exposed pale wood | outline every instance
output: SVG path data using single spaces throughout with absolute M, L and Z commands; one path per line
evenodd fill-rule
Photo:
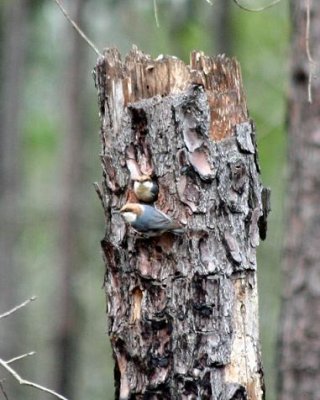
M 198 84 L 203 86 L 208 96 L 208 101 L 210 109 L 210 135 L 212 139 L 218 140 L 231 135 L 235 124 L 248 120 L 248 115 L 241 77 L 239 64 L 236 60 L 220 56 L 213 58 L 206 56 L 201 52 L 195 51 L 190 56 L 190 66 L 185 65 L 182 61 L 175 57 L 161 56 L 154 60 L 134 47 L 122 65 L 120 55 L 117 49 L 108 49 L 105 54 L 108 65 L 105 83 L 105 90 L 111 94 L 109 101 L 117 100 L 117 104 L 109 103 L 109 108 L 113 110 L 113 126 L 116 130 L 121 120 L 121 114 L 125 105 L 156 96 L 164 96 L 182 92 L 193 84 Z

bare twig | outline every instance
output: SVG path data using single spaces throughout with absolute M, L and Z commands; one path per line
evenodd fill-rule
M 102 55 L 100 51 L 98 49 L 93 43 L 84 33 L 76 23 L 71 18 L 68 14 L 66 10 L 61 3 L 60 0 L 54 0 L 66 18 L 77 32 L 86 42 L 95 52 L 99 57 L 102 57 Z
M 314 61 L 311 55 L 310 46 L 310 0 L 306 0 L 306 12 L 307 10 L 306 17 L 306 51 L 308 59 L 310 62 L 314 62 Z
M 7 395 L 5 390 L 4 389 L 3 382 L 2 384 L 3 380 L 1 380 L 0 383 L 0 389 L 3 395 L 6 400 L 10 400 L 9 399 Z
M 93 184 L 96 192 L 99 198 L 103 208 L 104 208 L 105 204 L 104 202 L 104 198 L 102 190 L 97 182 L 94 182 Z
M 29 386 L 52 395 L 59 399 L 63 400 L 67 400 L 67 398 L 61 395 L 54 391 L 43 386 L 37 384 L 33 382 L 23 379 L 13 368 L 8 365 L 8 363 L 0 358 L 0 365 L 16 379 L 19 383 L 19 384 Z
M 312 104 L 312 81 L 314 65 L 314 61 L 311 55 L 310 46 L 310 0 L 306 0 L 306 31 L 305 35 L 306 47 L 306 52 L 309 64 L 308 85 L 308 102 Z
M 160 27 L 158 15 L 158 11 L 157 4 L 156 0 L 153 0 L 154 9 L 154 13 L 156 24 L 156 26 L 159 28 Z
M 251 12 L 260 12 L 272 7 L 279 3 L 280 3 L 281 0 L 275 0 L 268 4 L 262 7 L 253 9 L 245 6 L 240 3 L 239 0 L 233 0 L 236 5 L 240 8 L 246 11 Z
M 32 296 L 31 298 L 27 300 L 20 304 L 21 305 L 16 306 L 10 310 L 0 315 L 0 319 L 4 318 L 9 316 L 21 308 L 24 307 L 31 302 L 35 300 L 36 300 L 37 297 L 36 296 Z
M 19 356 L 17 356 L 9 360 L 5 361 L 8 365 L 9 364 L 22 359 L 26 357 L 31 356 L 37 353 L 35 351 L 31 351 L 33 352 L 26 353 Z

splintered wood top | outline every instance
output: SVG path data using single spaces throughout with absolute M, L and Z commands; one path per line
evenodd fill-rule
M 186 65 L 183 61 L 173 56 L 163 56 L 153 59 L 134 46 L 123 62 L 119 52 L 115 47 L 104 51 L 104 58 L 99 59 L 97 67 L 105 69 L 105 79 L 106 95 L 116 107 L 124 107 L 131 103 L 156 96 L 167 96 L 182 92 L 192 85 L 202 85 L 207 94 L 211 118 L 210 131 L 210 137 L 217 141 L 233 135 L 235 125 L 248 120 L 248 114 L 241 76 L 240 66 L 236 59 L 219 55 L 215 57 L 210 57 L 199 51 L 192 51 L 190 58 L 190 65 Z

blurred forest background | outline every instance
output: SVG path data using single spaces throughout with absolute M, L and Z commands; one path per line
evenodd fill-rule
M 104 271 L 100 248 L 104 230 L 104 215 L 91 182 L 100 181 L 101 171 L 99 157 L 100 147 L 97 96 L 91 73 L 97 56 L 75 32 L 52 0 L 1 0 L 0 5 L 0 220 L 0 314 L 33 295 L 38 296 L 37 300 L 0 323 L 0 357 L 6 359 L 35 349 L 37 354 L 15 363 L 14 367 L 26 378 L 56 390 L 73 399 L 113 400 L 113 365 L 107 333 L 104 293 L 102 289 Z M 242 11 L 232 0 L 212 0 L 212 6 L 206 0 L 157 0 L 160 27 L 156 24 L 153 2 L 144 0 L 65 0 L 64 4 L 71 15 L 101 51 L 105 47 L 117 46 L 124 56 L 134 43 L 143 51 L 156 57 L 160 54 L 172 54 L 188 62 L 190 50 L 199 49 L 211 55 L 221 53 L 236 57 L 241 64 L 250 114 L 256 124 L 263 184 L 272 187 L 272 210 L 267 241 L 260 245 L 258 256 L 260 299 L 260 320 L 263 356 L 268 400 L 275 400 L 275 350 L 280 300 L 280 252 L 282 243 L 286 140 L 285 127 L 290 27 L 288 2 L 283 0 L 275 6 L 258 13 Z M 7 378 L 3 384 L 10 399 L 48 399 L 53 397 L 26 387 L 21 387 L 1 369 L 0 379 Z M 241 3 L 251 7 L 261 7 L 270 1 L 248 0 Z

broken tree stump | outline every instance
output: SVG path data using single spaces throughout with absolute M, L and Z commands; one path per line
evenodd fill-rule
M 107 299 L 108 326 L 115 362 L 116 399 L 264 399 L 264 390 L 259 338 L 256 263 L 256 248 L 259 243 L 259 228 L 263 239 L 265 235 L 269 193 L 260 183 L 255 140 L 255 128 L 249 118 L 241 78 L 240 67 L 236 60 L 220 56 L 211 59 L 200 52 L 192 52 L 190 66 L 175 57 L 159 57 L 154 60 L 134 47 L 123 62 L 117 49 L 108 49 L 98 61 L 94 73 L 100 106 L 103 178 L 102 189 L 97 188 L 105 213 L 106 231 L 102 246 L 106 266 L 104 283 Z M 142 174 L 151 176 L 159 185 L 159 195 L 155 206 L 185 226 L 185 234 L 179 237 L 169 233 L 153 238 L 144 238 L 134 232 L 116 212 L 127 202 L 137 202 L 133 191 L 132 180 Z

